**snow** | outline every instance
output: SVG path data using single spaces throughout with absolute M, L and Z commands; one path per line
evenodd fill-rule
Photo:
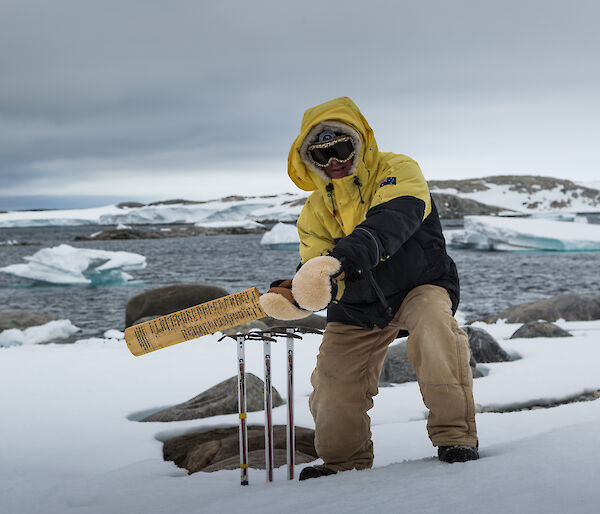
M 125 271 L 145 269 L 146 261 L 144 256 L 130 252 L 75 248 L 66 244 L 62 244 L 56 247 L 44 248 L 33 255 L 24 257 L 26 264 L 14 264 L 0 268 L 0 272 L 4 272 L 36 282 L 69 285 L 97 285 L 123 283 L 130 281 L 133 277 Z
M 600 400 L 563 405 L 558 407 L 499 414 L 489 412 L 477 415 L 482 457 L 479 461 L 449 465 L 438 462 L 425 433 L 425 411 L 416 382 L 381 389 L 372 410 L 375 468 L 301 483 L 285 481 L 285 467 L 276 470 L 274 484 L 265 484 L 264 472 L 250 469 L 250 486 L 241 489 L 238 470 L 190 475 L 162 459 L 162 440 L 189 431 L 238 424 L 236 414 L 176 423 L 141 423 L 131 420 L 146 412 L 184 401 L 224 379 L 236 374 L 236 344 L 231 338 L 218 343 L 218 335 L 207 336 L 137 358 L 130 355 L 119 331 L 107 331 L 104 337 L 68 345 L 15 346 L 0 350 L 0 375 L 7 386 L 0 388 L 0 403 L 7 414 L 0 424 L 0 441 L 7 442 L 0 453 L 0 487 L 3 512 L 62 514 L 66 512 L 104 513 L 227 512 L 405 512 L 416 513 L 596 512 L 600 496 L 594 480 L 600 463 Z M 520 325 L 501 322 L 491 325 L 477 325 L 489 331 L 511 353 L 522 357 L 509 363 L 485 364 L 490 374 L 475 381 L 475 400 L 482 408 L 516 406 L 559 399 L 600 388 L 597 364 L 600 354 L 600 322 L 558 322 L 574 337 L 506 340 Z M 318 352 L 319 336 L 308 335 L 296 343 L 295 398 L 297 426 L 314 426 L 308 409 L 309 379 Z M 273 345 L 273 385 L 285 396 L 285 341 Z M 263 377 L 261 344 L 247 343 L 248 371 Z M 285 423 L 286 407 L 274 408 L 274 423 Z M 263 412 L 248 413 L 249 423 L 263 423 Z
M 498 250 L 517 251 L 529 250 L 540 251 L 600 251 L 600 225 L 559 221 L 544 219 L 518 218 L 486 216 L 467 216 L 464 221 L 464 233 L 457 231 L 450 231 L 446 233 L 450 245 L 457 245 L 471 243 L 475 248 L 485 249 L 485 238 L 490 249 Z
M 295 224 L 282 223 L 278 223 L 269 231 L 264 234 L 261 240 L 260 244 L 265 245 L 273 249 L 286 249 L 297 250 L 300 243 L 299 235 Z
M 254 221 L 269 220 L 296 221 L 306 195 L 286 193 L 269 197 L 252 197 L 216 200 L 196 203 L 176 203 L 127 208 L 120 208 L 115 205 L 89 209 L 34 211 L 17 211 L 0 214 L 0 228 L 11 227 L 84 225 L 114 225 L 120 228 L 142 224 L 167 224 L 250 220 Z
M 8 329 L 0 332 L 0 347 L 6 347 L 16 345 L 23 345 L 40 344 L 67 338 L 79 331 L 79 328 L 72 324 L 70 320 L 55 320 L 42 325 L 30 327 L 23 330 L 15 329 Z
M 586 197 L 576 188 L 565 192 L 561 186 L 557 186 L 552 189 L 532 188 L 537 190 L 530 193 L 523 191 L 511 190 L 511 184 L 495 184 L 483 178 L 480 182 L 487 189 L 468 193 L 460 192 L 456 189 L 432 187 L 431 192 L 435 193 L 456 195 L 462 198 L 474 200 L 488 205 L 495 206 L 512 211 L 524 213 L 539 212 L 557 212 L 600 211 L 600 206 L 594 200 Z M 590 184 L 579 184 L 585 187 L 591 187 Z

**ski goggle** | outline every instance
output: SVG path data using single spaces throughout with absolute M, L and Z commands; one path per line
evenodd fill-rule
M 354 157 L 355 153 L 355 149 L 352 140 L 349 136 L 340 136 L 333 139 L 312 144 L 308 148 L 308 154 L 312 162 L 319 167 L 326 167 L 330 164 L 332 159 L 334 159 L 341 163 L 346 162 Z

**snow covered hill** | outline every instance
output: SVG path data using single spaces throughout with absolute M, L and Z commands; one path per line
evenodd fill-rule
M 520 176 L 507 175 L 461 180 L 429 181 L 430 192 L 454 195 L 464 198 L 477 201 L 485 204 L 523 213 L 546 211 L 566 211 L 570 212 L 589 211 L 600 211 L 600 190 L 580 185 L 568 180 L 537 176 Z
M 75 225 L 115 225 L 166 224 L 183 223 L 208 224 L 216 222 L 223 226 L 244 221 L 265 222 L 294 222 L 297 218 L 308 194 L 304 192 L 268 196 L 248 197 L 234 196 L 216 200 L 199 202 L 184 200 L 172 200 L 145 205 L 130 203 L 85 209 L 28 211 L 14 211 L 0 214 L 0 227 L 56 226 Z M 568 180 L 534 176 L 498 176 L 478 179 L 435 181 L 429 181 L 431 191 L 436 198 L 441 218 L 461 218 L 467 215 L 484 215 L 514 212 L 523 213 L 600 211 L 600 190 L 576 184 Z

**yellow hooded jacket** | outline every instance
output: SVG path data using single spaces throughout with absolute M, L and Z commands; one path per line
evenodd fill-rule
M 447 257 L 440 227 L 434 226 L 413 241 L 415 235 L 432 213 L 432 203 L 427 184 L 417 163 L 408 156 L 379 151 L 371 128 L 356 105 L 348 97 L 340 97 L 307 110 L 302 120 L 300 133 L 293 143 L 288 156 L 288 175 L 300 189 L 313 192 L 307 200 L 297 223 L 300 240 L 300 255 L 302 264 L 315 256 L 331 254 L 343 260 L 350 260 L 352 265 L 371 275 L 353 283 L 340 284 L 336 302 L 341 304 L 332 319 L 343 321 L 369 325 L 374 321 L 379 325 L 386 324 L 376 313 L 377 307 L 366 308 L 366 304 L 376 304 L 378 295 L 373 292 L 373 277 L 395 310 L 411 286 L 419 282 L 435 283 L 431 273 L 423 273 L 423 267 L 428 263 L 423 250 L 429 243 Z M 356 152 L 350 174 L 340 179 L 331 179 L 308 158 L 307 147 L 325 127 L 351 134 Z M 448 271 L 449 264 L 433 272 L 441 276 Z M 413 275 L 408 279 L 401 276 L 401 268 Z M 439 226 L 439 219 L 435 210 L 432 223 Z M 409 266 L 405 265 L 412 258 L 422 261 Z M 427 232 L 434 236 L 428 241 Z M 438 261 L 439 255 L 429 256 Z

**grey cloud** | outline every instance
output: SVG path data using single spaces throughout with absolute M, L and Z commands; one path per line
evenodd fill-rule
M 419 109 L 438 104 L 439 110 L 472 112 L 499 104 L 511 105 L 548 95 L 547 110 L 556 101 L 584 92 L 593 107 L 600 81 L 600 70 L 596 54 L 600 41 L 596 25 L 600 9 L 596 2 L 527 1 L 481 2 L 326 2 L 310 0 L 296 3 L 266 1 L 172 2 L 134 0 L 96 2 L 42 1 L 2 3 L 0 15 L 0 174 L 5 185 L 17 175 L 24 181 L 40 172 L 39 163 L 87 159 L 110 159 L 115 167 L 122 163 L 145 162 L 156 152 L 178 152 L 204 158 L 201 167 L 237 159 L 285 158 L 305 108 L 343 94 L 353 97 L 361 107 L 384 118 L 388 111 L 418 120 Z M 481 136 L 480 118 L 455 118 L 456 130 L 471 133 L 475 146 Z M 439 133 L 433 142 L 426 125 L 413 146 L 451 145 L 451 137 Z M 429 124 L 445 126 L 446 120 L 427 114 Z M 593 125 L 592 115 L 582 115 L 582 125 Z M 499 117 L 504 133 L 510 130 L 507 119 Z

